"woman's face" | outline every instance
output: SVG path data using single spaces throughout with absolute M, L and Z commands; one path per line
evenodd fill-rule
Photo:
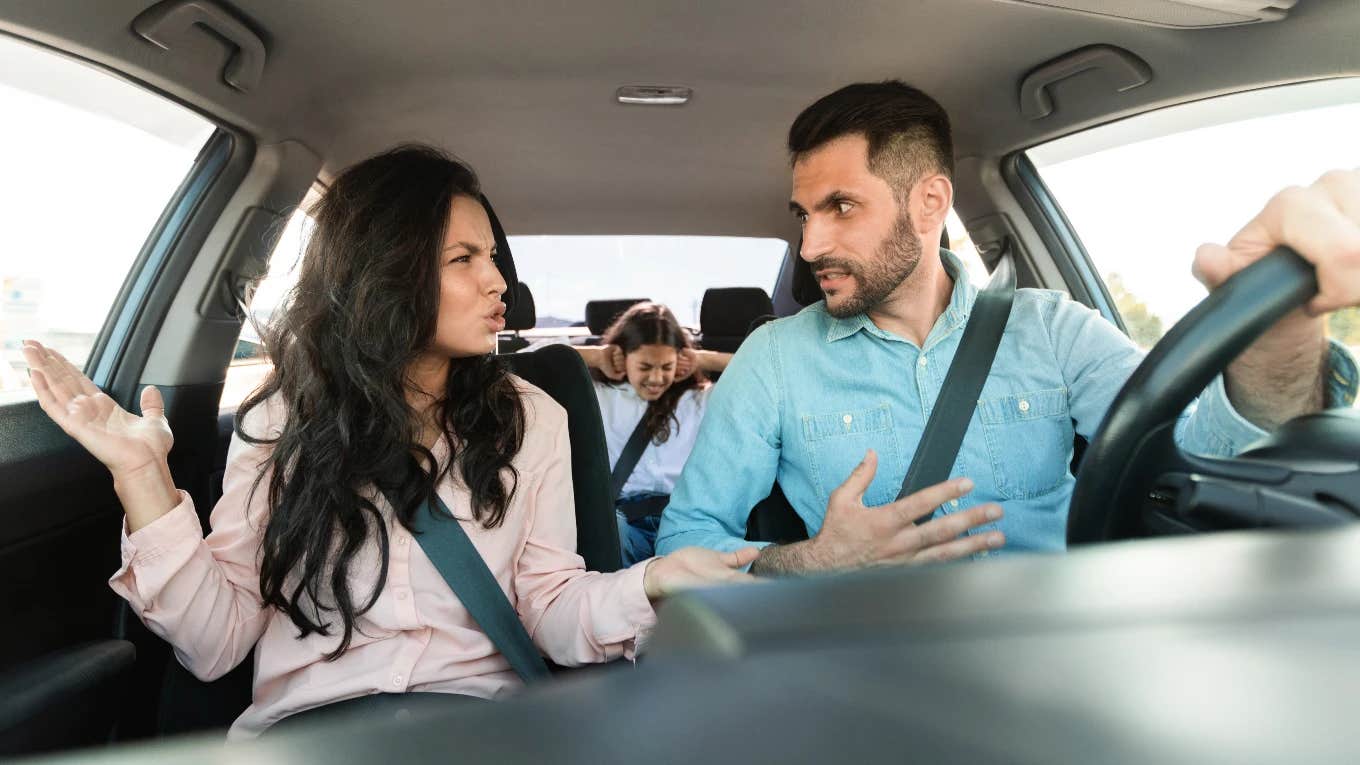
M 440 296 L 436 330 L 430 353 L 448 358 L 480 355 L 493 352 L 497 344 L 497 333 L 505 327 L 504 315 L 506 306 L 500 299 L 508 287 L 493 259 L 495 242 L 488 216 L 478 200 L 467 196 L 456 196 L 453 201 L 440 259 Z
M 647 344 L 627 353 L 625 357 L 625 367 L 628 381 L 643 400 L 652 401 L 657 399 L 674 383 L 677 358 L 677 351 L 673 346 L 657 344 Z

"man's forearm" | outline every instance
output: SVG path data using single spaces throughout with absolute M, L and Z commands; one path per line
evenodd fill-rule
M 770 545 L 762 549 L 758 557 L 751 567 L 751 573 L 766 576 L 793 575 L 804 574 L 825 569 L 825 568 L 810 540 L 786 544 Z
M 1232 405 L 1241 415 L 1262 429 L 1269 430 L 1296 416 L 1321 410 L 1325 404 L 1325 375 L 1329 350 L 1327 342 L 1320 332 L 1300 332 L 1296 335 L 1264 336 L 1245 351 L 1230 365 L 1225 376 L 1225 386 Z

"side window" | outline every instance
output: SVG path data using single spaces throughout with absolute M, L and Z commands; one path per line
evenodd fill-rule
M 1205 242 L 1225 243 L 1276 192 L 1289 185 L 1308 185 L 1328 169 L 1360 166 L 1360 80 L 1334 80 L 1234 95 L 1167 109 L 1084 132 L 1029 150 L 1029 156 L 1077 232 L 1119 310 L 1132 338 L 1148 349 L 1207 293 L 1189 272 L 1196 247 Z M 1360 310 L 1336 312 L 1330 319 L 1330 333 L 1352 347 L 1360 346 Z
M 83 366 L 133 264 L 215 126 L 197 114 L 95 68 L 0 35 L 0 165 L 0 369 L 0 405 L 34 398 L 20 349 L 23 339 L 35 339 L 62 352 L 76 365 Z
M 296 282 L 303 252 L 313 224 L 306 212 L 314 198 L 310 195 L 288 220 L 271 255 L 268 274 L 257 285 L 249 306 L 248 317 L 244 324 L 229 366 L 219 407 L 221 411 L 233 411 L 245 397 L 261 384 L 272 369 L 272 364 L 264 353 L 260 333 L 265 328 Z

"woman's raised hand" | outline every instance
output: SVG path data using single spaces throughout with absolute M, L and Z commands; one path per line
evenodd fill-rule
M 34 341 L 24 341 L 22 352 L 31 370 L 31 380 L 41 408 L 58 425 L 109 469 L 115 476 L 135 474 L 157 463 L 164 463 L 173 444 L 173 437 L 164 413 L 162 397 L 154 387 L 144 388 L 141 397 L 142 416 L 133 415 L 122 408 L 61 354 Z
M 173 443 L 173 436 L 164 414 L 163 398 L 154 387 L 146 387 L 141 394 L 141 417 L 129 413 L 96 387 L 89 378 L 60 354 L 34 341 L 24 341 L 22 352 L 31 370 L 31 381 L 41 407 L 50 418 L 109 469 L 127 517 L 129 531 L 135 531 L 174 509 L 180 500 L 169 471 L 167 458 Z

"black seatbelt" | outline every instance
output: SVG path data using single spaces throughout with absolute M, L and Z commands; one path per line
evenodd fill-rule
M 644 409 L 643 415 L 632 432 L 612 470 L 611 477 L 611 491 L 613 500 L 617 503 L 624 486 L 634 470 L 650 439 L 646 426 L 647 413 Z
M 550 676 L 543 658 L 536 648 L 505 593 L 461 526 L 442 500 L 436 496 L 424 503 L 414 516 L 412 529 L 421 548 L 479 626 L 527 685 Z
M 1013 304 L 1015 289 L 1015 273 L 1008 242 L 986 288 L 977 295 L 961 339 L 898 495 L 899 499 L 948 479 L 992 364 Z M 919 518 L 917 523 L 925 523 L 931 516 Z

